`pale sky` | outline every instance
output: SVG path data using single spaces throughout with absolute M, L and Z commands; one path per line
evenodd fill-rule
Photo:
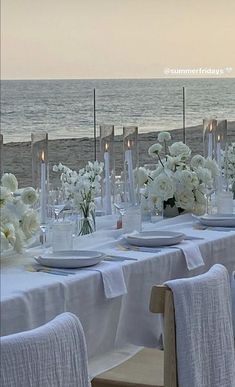
M 207 68 L 223 70 L 222 76 L 235 76 L 235 0 L 1 0 L 1 71 L 3 79 L 52 79 L 101 78 L 151 78 L 169 76 L 164 74 L 164 69 L 194 69 Z

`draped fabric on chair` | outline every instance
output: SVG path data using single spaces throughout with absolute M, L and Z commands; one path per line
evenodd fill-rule
M 177 356 L 178 379 L 180 387 L 235 387 L 235 364 L 231 306 L 231 298 L 229 274 L 224 266 L 216 263 L 208 272 L 198 276 L 190 278 L 177 279 L 166 282 L 166 284 L 173 292 L 175 312 L 176 330 Z
M 48 323 L 38 328 L 28 331 L 3 337 L 1 339 L 1 387 L 89 387 L 90 385 L 88 374 L 86 345 L 83 330 L 79 320 L 76 316 L 70 313 L 63 313 Z

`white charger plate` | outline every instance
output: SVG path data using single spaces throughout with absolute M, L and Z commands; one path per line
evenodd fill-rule
M 77 250 L 70 250 L 66 251 L 62 251 L 53 253 L 46 253 L 41 256 L 35 257 L 35 260 L 39 263 L 44 266 L 56 268 L 74 268 L 85 267 L 95 265 L 102 261 L 104 257 L 103 253 L 97 251 Z
M 211 226 L 231 227 L 235 227 L 235 214 L 216 214 L 214 215 L 206 215 L 199 217 L 198 218 L 198 219 L 202 224 L 207 226 Z
M 185 237 L 186 236 L 182 233 L 170 231 L 164 230 L 166 231 L 146 231 L 138 233 L 133 234 L 125 235 L 125 238 L 129 244 L 130 244 L 142 247 L 150 247 L 167 246 L 177 244 L 181 242 Z

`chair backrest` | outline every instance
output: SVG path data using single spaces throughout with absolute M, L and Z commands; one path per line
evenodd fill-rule
M 234 363 L 235 359 L 232 326 L 231 298 L 228 272 L 224 266 L 216 264 L 206 273 L 190 278 L 185 278 L 168 281 L 164 286 L 153 286 L 150 303 L 150 311 L 164 314 L 164 387 L 191 386 L 217 387 L 234 386 L 235 370 Z
M 150 311 L 153 313 L 160 313 L 164 315 L 164 387 L 178 387 L 177 367 L 176 344 L 175 316 L 174 312 L 174 308 L 173 293 L 169 287 L 162 285 L 157 286 L 153 286 L 152 289 L 150 301 Z
M 1 338 L 1 387 L 50 387 L 52 386 L 89 387 L 90 385 L 88 374 L 86 345 L 83 330 L 79 320 L 76 316 L 70 313 L 63 313 L 48 323 L 36 329 L 7 336 Z

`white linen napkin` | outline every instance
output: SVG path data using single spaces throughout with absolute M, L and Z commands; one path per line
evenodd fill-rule
M 199 267 L 203 266 L 205 264 L 198 245 L 194 243 L 187 241 L 183 241 L 178 245 L 173 247 L 179 249 L 183 252 L 188 270 L 192 270 Z
M 127 290 L 125 281 L 123 273 L 122 266 L 119 262 L 103 262 L 93 267 L 88 268 L 84 268 L 85 270 L 96 271 L 100 272 L 102 279 L 104 288 L 105 298 L 110 299 L 127 294 Z

